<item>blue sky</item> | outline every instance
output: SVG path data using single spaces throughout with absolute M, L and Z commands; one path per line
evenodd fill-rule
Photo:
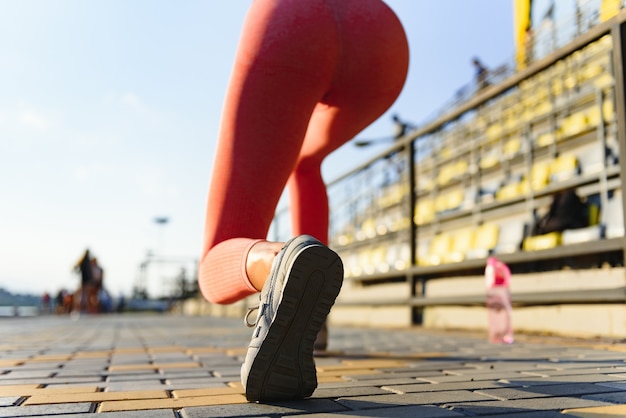
M 74 289 L 80 279 L 71 269 L 87 246 L 105 268 L 105 285 L 113 294 L 130 293 L 147 250 L 166 256 L 192 260 L 200 254 L 207 189 L 223 99 L 241 27 L 250 0 L 219 1 L 111 0 L 0 0 L 0 286 L 14 292 L 55 293 L 62 287 Z M 387 136 L 393 131 L 392 112 L 419 124 L 435 112 L 463 85 L 472 79 L 471 57 L 478 56 L 489 66 L 497 66 L 514 57 L 512 0 L 387 0 L 405 25 L 411 52 L 410 72 L 403 92 L 391 110 L 359 135 L 360 139 Z M 381 150 L 380 146 L 363 149 L 347 144 L 326 160 L 323 167 L 327 181 L 346 171 L 345 160 L 355 165 Z M 169 289 L 170 278 L 180 269 L 180 265 L 165 265 L 148 270 L 148 291 L 155 296 Z M 169 216 L 169 223 L 159 227 L 153 220 L 158 216 Z

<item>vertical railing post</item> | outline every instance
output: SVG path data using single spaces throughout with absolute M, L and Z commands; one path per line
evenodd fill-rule
M 626 67 L 626 22 L 621 22 L 612 28 L 611 32 L 613 43 L 612 61 L 613 67 L 615 102 L 615 107 L 618 139 L 620 158 L 623 159 L 626 154 L 626 108 L 625 77 L 624 70 Z M 626 208 L 626 165 L 622 161 L 620 165 L 620 169 L 622 205 Z M 623 245 L 622 250 L 625 260 L 626 258 L 626 245 Z M 626 226 L 626 210 L 624 213 L 624 223 Z
M 417 195 L 416 160 L 415 152 L 416 148 L 416 142 L 419 138 L 413 138 L 408 143 L 406 147 L 407 153 L 407 163 L 409 188 L 408 193 L 408 205 L 407 212 L 409 217 L 409 221 L 410 259 L 409 271 L 413 271 L 413 269 L 417 264 L 418 234 L 418 226 L 414 223 L 415 216 Z M 410 294 L 412 298 L 416 296 L 416 278 L 412 272 L 407 277 L 410 287 Z M 421 312 L 420 308 L 412 307 L 412 323 L 422 323 Z

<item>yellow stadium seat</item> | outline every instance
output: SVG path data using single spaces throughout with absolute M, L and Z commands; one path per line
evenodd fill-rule
M 485 134 L 488 140 L 494 140 L 499 138 L 502 134 L 503 129 L 501 125 L 499 124 L 493 124 L 486 130 Z
M 575 74 L 568 70 L 565 74 L 564 83 L 564 87 L 570 90 L 576 87 L 577 83 L 577 78 Z
M 499 163 L 500 159 L 498 155 L 494 152 L 490 152 L 482 157 L 479 162 L 479 167 L 482 169 L 487 169 L 497 165 Z
M 447 200 L 446 209 L 448 210 L 452 210 L 460 208 L 462 206 L 464 198 L 464 193 L 462 189 L 457 189 L 453 191 L 446 194 L 446 202 Z
M 511 109 L 509 114 L 509 109 L 507 109 L 507 113 L 505 116 L 504 129 L 508 131 L 510 131 L 516 128 L 519 124 L 519 119 L 518 121 L 517 116 Z
M 374 238 L 376 235 L 376 221 L 372 218 L 368 218 L 361 224 L 361 228 L 357 232 L 356 237 L 358 241 L 362 241 L 362 240 Z
M 376 247 L 372 250 L 371 257 L 371 264 L 373 265 L 375 272 L 386 273 L 390 271 L 390 267 L 387 261 L 387 247 L 383 245 L 379 245 L 381 246 Z
M 504 154 L 505 158 L 510 159 L 512 158 L 520 152 L 521 148 L 521 140 L 518 138 L 512 138 L 507 141 L 504 145 Z
M 520 194 L 519 182 L 513 182 L 515 183 L 510 183 L 503 186 L 496 191 L 496 200 L 501 201 L 515 198 L 519 196 Z
M 561 240 L 562 236 L 561 232 L 552 232 L 547 234 L 528 237 L 524 239 L 523 243 L 523 247 L 524 251 L 535 251 L 548 249 L 556 247 L 561 245 Z
M 520 184 L 520 194 L 524 195 L 530 193 L 530 187 L 534 191 L 538 191 L 543 189 L 548 185 L 550 177 L 550 164 L 547 162 L 537 162 L 532 166 L 529 178 L 528 177 L 524 178 Z
M 481 116 L 477 116 L 474 123 L 475 127 L 478 131 L 484 132 L 487 125 L 487 120 L 485 116 L 483 115 L 479 115 Z
M 589 225 L 592 226 L 598 225 L 600 222 L 600 208 L 598 204 L 596 203 L 592 203 L 588 204 L 588 215 Z
M 595 88 L 600 89 L 605 89 L 612 86 L 613 84 L 613 78 L 611 74 L 607 72 L 604 72 L 604 73 L 595 79 L 593 83 Z
M 586 112 L 587 119 L 587 123 L 589 127 L 596 127 L 600 125 L 602 121 L 602 118 L 600 109 L 596 106 L 595 106 L 591 108 Z
M 442 263 L 449 263 L 460 262 L 464 260 L 467 252 L 473 248 L 475 237 L 475 231 L 471 228 L 465 228 L 452 233 L 451 247 L 449 252 L 442 255 Z
M 555 77 L 555 78 L 552 82 L 552 94 L 555 96 L 559 96 L 563 94 L 564 88 L 563 81 L 560 77 Z
M 439 194 L 435 199 L 434 208 L 436 213 L 440 213 L 446 211 L 448 207 L 448 199 L 446 194 Z
M 581 78 L 585 81 L 590 80 L 604 73 L 604 68 L 601 64 L 597 63 L 590 63 L 585 65 L 581 71 Z
M 430 250 L 432 239 L 431 237 L 425 238 L 418 235 L 418 239 L 416 251 L 416 261 L 417 265 L 422 266 L 428 266 L 429 262 L 428 258 Z
M 536 143 L 538 147 L 542 147 L 550 145 L 555 142 L 555 136 L 553 132 L 546 132 L 539 135 L 536 140 Z
M 429 223 L 433 221 L 435 217 L 435 205 L 432 199 L 426 199 L 418 202 L 416 206 L 415 212 L 414 221 L 416 225 L 423 225 Z
M 396 242 L 398 243 L 393 243 L 387 247 L 385 263 L 388 265 L 390 270 L 404 270 L 409 267 L 410 259 L 410 247 L 408 243 L 404 242 Z
M 496 246 L 498 242 L 499 228 L 497 224 L 489 222 L 487 222 L 476 228 L 474 235 L 474 245 L 470 250 L 466 252 L 466 258 L 471 259 L 482 258 L 486 258 Z
M 452 240 L 451 236 L 447 233 L 440 233 L 432 238 L 426 260 L 427 265 L 438 265 L 443 263 L 443 259 L 450 251 L 452 244 Z
M 445 146 L 439 151 L 441 158 L 445 159 L 451 157 L 453 150 L 452 148 L 448 146 Z
M 520 117 L 521 120 L 525 122 L 528 122 L 533 119 L 535 115 L 534 112 L 534 107 L 527 107 L 522 113 Z
M 395 183 L 385 188 L 382 195 L 378 200 L 379 207 L 384 208 L 400 203 L 404 197 L 408 192 L 409 187 L 407 183 Z
M 406 229 L 410 227 L 411 226 L 411 222 L 409 217 L 407 216 L 401 216 L 394 219 L 389 228 L 390 231 L 394 232 Z
M 552 111 L 553 109 L 552 103 L 547 99 L 540 101 L 540 103 L 535 107 L 534 113 L 536 116 L 540 116 L 548 113 Z
M 575 135 L 587 129 L 588 125 L 587 112 L 585 111 L 579 111 L 563 119 L 560 129 L 561 136 L 562 138 Z
M 533 99 L 534 97 L 535 104 L 543 102 L 549 99 L 549 90 L 545 85 L 541 85 L 536 88 L 534 92 Z
M 453 169 L 452 176 L 453 174 L 453 179 L 457 179 L 462 177 L 467 174 L 469 167 L 468 162 L 465 160 L 459 160 L 453 165 Z
M 605 121 L 609 122 L 613 121 L 615 114 L 614 105 L 612 100 L 607 100 L 603 102 L 602 109 L 603 117 Z
M 350 245 L 353 241 L 354 243 L 354 238 L 353 234 L 349 233 L 342 233 L 344 234 L 340 234 L 337 238 L 337 241 L 340 246 Z
M 572 154 L 563 154 L 558 157 L 551 162 L 549 171 L 550 173 L 550 180 L 553 182 L 557 182 L 565 180 L 570 178 L 574 176 L 578 173 L 579 169 L 578 162 L 576 155 Z
M 358 261 L 361 270 L 360 274 L 369 275 L 373 274 L 376 270 L 375 266 L 373 262 L 373 249 L 368 247 L 359 250 Z
M 439 171 L 437 178 L 437 184 L 441 186 L 445 185 L 450 182 L 453 178 L 454 176 L 455 168 L 453 164 L 450 164 L 443 166 Z

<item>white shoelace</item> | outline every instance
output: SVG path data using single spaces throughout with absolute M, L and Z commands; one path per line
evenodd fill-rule
M 248 307 L 246 313 L 244 317 L 244 323 L 246 327 L 252 328 L 256 326 L 258 319 L 258 315 L 257 318 L 254 322 L 250 322 L 249 317 L 252 312 L 259 310 L 260 306 L 261 305 L 255 305 L 257 306 Z

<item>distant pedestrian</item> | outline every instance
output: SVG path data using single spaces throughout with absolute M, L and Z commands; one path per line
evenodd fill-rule
M 102 287 L 103 275 L 103 269 L 100 267 L 96 258 L 91 256 L 89 249 L 86 249 L 82 257 L 75 266 L 74 270 L 80 273 L 81 277 L 81 284 L 80 288 L 75 294 L 75 306 L 80 312 L 97 313 L 100 311 L 98 296 L 99 291 Z
M 42 296 L 42 303 L 41 301 L 42 306 L 41 306 L 43 314 L 47 314 L 51 312 L 51 298 L 49 293 L 48 292 L 44 292 Z
M 86 312 L 87 297 L 86 293 L 87 285 L 93 281 L 93 272 L 91 262 L 91 258 L 89 249 L 86 249 L 82 256 L 74 267 L 74 271 L 79 273 L 81 278 L 80 288 L 76 293 L 74 302 L 77 306 L 75 307 L 81 312 Z
M 480 60 L 478 57 L 474 57 L 472 61 L 475 69 L 475 77 L 477 89 L 479 91 L 483 89 L 489 85 L 488 81 L 488 77 L 489 71 Z

